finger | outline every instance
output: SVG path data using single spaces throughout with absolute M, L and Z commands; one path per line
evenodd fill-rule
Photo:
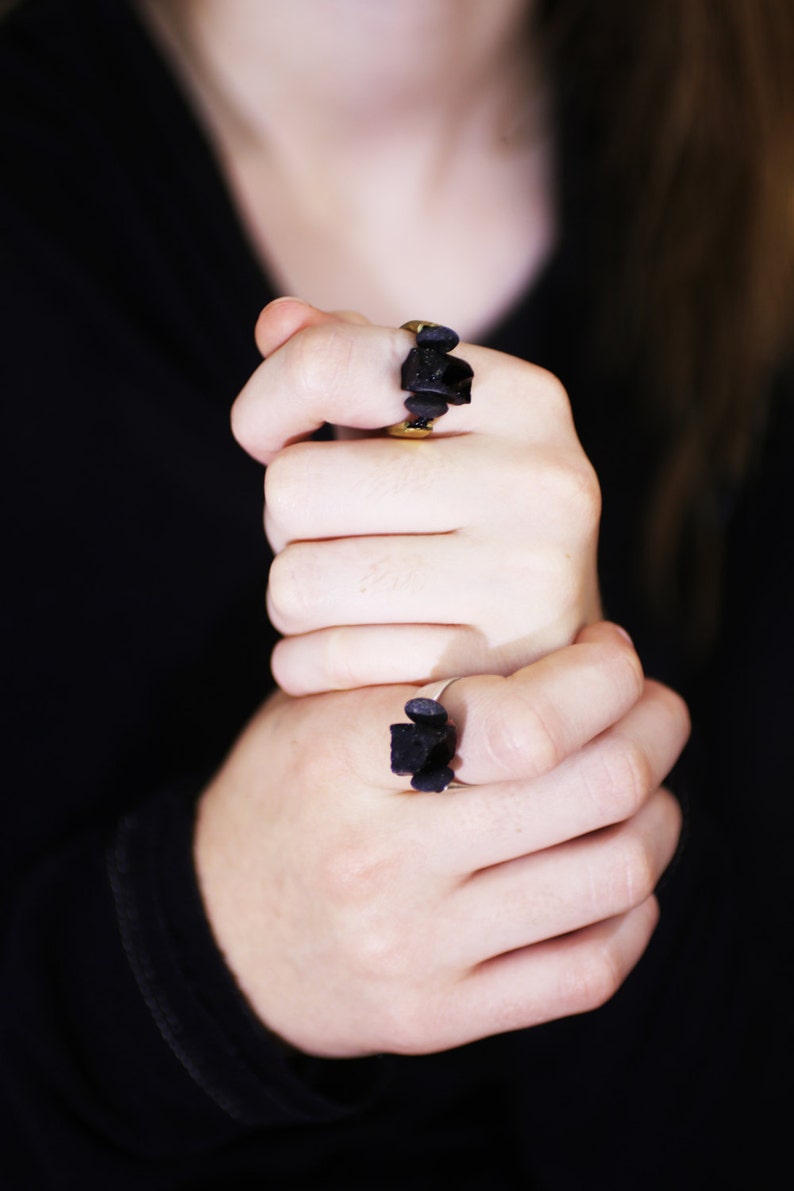
M 600 623 L 581 630 L 576 643 L 547 656 L 507 678 L 492 676 L 463 678 L 444 691 L 443 704 L 458 727 L 458 755 L 453 766 L 460 781 L 476 784 L 532 779 L 552 770 L 571 754 L 618 721 L 639 700 L 645 683 L 638 657 L 622 631 L 612 624 Z M 377 687 L 337 694 L 326 704 L 324 696 L 310 696 L 312 707 L 333 709 L 334 739 L 340 741 L 338 722 L 342 710 L 352 730 L 344 738 L 346 764 L 352 778 L 364 789 L 375 787 L 403 792 L 410 787 L 407 778 L 389 773 L 389 724 L 406 721 L 403 703 L 417 692 L 415 686 Z
M 292 336 L 260 365 L 238 397 L 232 411 L 232 429 L 238 441 L 254 457 L 267 464 L 284 445 L 305 439 L 325 423 L 373 431 L 403 420 L 406 415 L 400 378 L 401 366 L 415 339 L 411 332 L 359 325 L 335 319 L 313 322 Z M 485 348 L 462 345 L 453 353 L 467 359 L 475 371 L 475 394 L 471 406 L 450 407 L 433 434 L 490 432 L 507 438 L 517 433 L 566 443 L 574 431 L 569 403 L 561 384 L 542 369 Z M 398 444 L 402 451 L 425 449 L 430 443 L 402 439 Z
M 267 357 L 284 345 L 298 331 L 310 326 L 320 326 L 342 321 L 358 325 L 366 325 L 367 321 L 364 316 L 352 311 L 323 311 L 296 297 L 285 296 L 275 300 L 264 307 L 259 316 L 255 328 L 255 339 L 262 356 Z
M 330 442 L 299 442 L 281 451 L 269 465 L 265 477 L 265 526 L 269 541 L 276 553 L 290 542 L 376 534 L 449 532 L 468 522 L 478 506 L 467 494 L 470 485 L 462 486 L 459 481 L 471 456 L 469 451 L 458 457 L 448 451 L 452 439 L 441 439 L 433 445 L 432 459 L 420 452 L 403 450 L 401 441 L 386 437 Z
M 454 949 L 455 961 L 468 968 L 486 957 L 493 957 L 621 915 L 641 904 L 651 895 L 675 851 L 681 829 L 681 807 L 669 792 L 659 788 L 630 819 L 601 831 L 477 872 L 459 889 L 450 905 L 449 943 Z
M 571 936 L 563 937 L 498 957 L 479 968 L 468 991 L 482 1006 L 486 1005 L 492 1021 L 498 1021 L 500 1030 L 506 1031 L 592 1010 L 601 1006 L 616 993 L 647 947 L 659 917 L 658 902 L 652 897 L 620 917 L 587 927 Z
M 479 631 L 468 627 L 411 624 L 390 625 L 338 626 L 282 639 L 275 646 L 271 659 L 272 676 L 281 689 L 296 697 L 330 691 L 350 690 L 362 686 L 412 683 L 419 686 L 453 671 L 457 674 L 481 673 L 486 669 L 499 673 L 510 672 L 495 664 L 492 654 Z
M 449 532 L 462 526 L 483 526 L 494 539 L 502 528 L 520 524 L 523 540 L 545 541 L 559 537 L 575 546 L 594 532 L 600 512 L 598 485 L 590 467 L 573 439 L 566 447 L 487 440 L 475 435 L 438 438 L 427 450 L 405 450 L 403 442 L 386 437 L 334 442 L 302 442 L 284 449 L 271 461 L 266 474 L 266 533 L 275 552 L 291 542 L 352 536 Z
M 445 990 L 436 1006 L 411 1013 L 411 1005 L 403 1006 L 384 1048 L 396 1053 L 417 1054 L 446 1049 L 500 1033 L 506 1033 L 598 1008 L 613 996 L 645 951 L 658 921 L 658 905 L 654 896 L 625 915 L 581 929 L 577 933 L 524 948 L 488 961 Z
M 461 788 L 421 801 L 421 833 L 430 839 L 442 834 L 446 841 L 443 872 L 461 877 L 514 858 L 541 851 L 628 819 L 640 809 L 650 792 L 658 788 L 670 773 L 689 736 L 689 718 L 685 703 L 676 693 L 656 682 L 646 681 L 642 697 L 618 722 L 564 760 L 556 769 L 531 781 L 517 781 Z M 443 800 L 454 796 L 453 809 Z
M 519 637 L 511 633 L 505 639 L 471 625 L 376 625 L 338 626 L 280 639 L 271 656 L 271 670 L 279 687 L 290 695 L 299 696 L 371 686 L 411 683 L 419 686 L 453 673 L 460 677 L 481 674 L 507 675 L 547 654 L 549 640 L 568 641 L 579 624 L 563 604 L 554 620 L 536 616 L 533 632 Z M 531 601 L 526 601 L 527 616 L 531 616 Z
M 269 618 L 278 631 L 291 636 L 332 626 L 372 624 L 477 624 L 493 600 L 494 575 L 501 565 L 501 551 L 491 543 L 483 543 L 477 567 L 471 567 L 472 543 L 468 532 L 451 534 L 350 538 L 321 543 L 293 543 L 274 558 L 270 571 L 267 600 Z M 515 578 L 527 594 L 524 620 L 537 626 L 544 609 L 553 609 L 555 592 L 566 609 L 578 601 L 585 578 L 564 544 L 521 560 L 524 570 Z
M 616 626 L 600 622 L 581 631 L 576 642 L 531 664 L 509 677 L 470 677 L 454 683 L 444 694 L 443 704 L 458 727 L 458 762 L 453 766 L 460 781 L 474 785 L 519 779 L 532 779 L 555 769 L 562 761 L 619 720 L 641 698 L 644 682 L 641 665 L 632 646 Z

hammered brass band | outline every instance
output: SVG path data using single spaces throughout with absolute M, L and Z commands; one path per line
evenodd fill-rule
M 428 436 L 432 433 L 434 422 L 429 422 L 426 426 L 418 427 L 413 425 L 410 419 L 405 419 L 404 421 L 391 425 L 386 428 L 386 433 L 391 437 L 422 439 Z
M 400 329 L 405 329 L 415 334 L 427 327 L 437 327 L 441 324 L 427 320 L 410 320 L 400 325 Z

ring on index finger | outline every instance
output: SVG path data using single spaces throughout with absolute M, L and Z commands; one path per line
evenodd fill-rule
M 429 321 L 413 320 L 402 325 L 402 329 L 410 330 L 416 334 L 416 346 L 412 348 L 402 365 L 401 374 L 401 388 L 410 393 L 404 403 L 411 416 L 387 428 L 387 433 L 395 437 L 423 438 L 432 432 L 435 420 L 446 413 L 450 404 L 461 405 L 470 403 L 473 370 L 466 361 L 448 354 L 459 342 L 458 334 L 449 328 Z
M 458 679 L 452 677 L 425 689 L 405 704 L 404 711 L 411 723 L 391 724 L 391 770 L 396 774 L 404 775 L 411 774 L 411 788 L 423 792 L 442 792 L 454 784 L 454 771 L 449 767 L 457 749 L 457 730 L 438 698 L 449 685 Z

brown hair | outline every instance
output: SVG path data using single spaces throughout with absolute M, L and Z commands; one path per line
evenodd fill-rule
M 794 315 L 794 2 L 783 0 L 542 0 L 538 16 L 557 87 L 562 119 L 576 124 L 585 151 L 586 171 L 601 262 L 615 288 L 607 305 L 606 343 L 634 355 L 648 395 L 650 419 L 664 446 L 644 525 L 643 581 L 657 604 L 682 610 L 696 640 L 706 642 L 717 604 L 722 563 L 725 500 L 750 474 L 765 426 L 772 373 L 791 350 Z

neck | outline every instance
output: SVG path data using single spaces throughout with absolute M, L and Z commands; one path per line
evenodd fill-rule
M 547 90 L 540 71 L 535 71 L 527 29 L 533 0 L 331 0 L 137 0 L 187 91 L 204 128 L 211 138 L 241 219 L 263 265 L 281 292 L 299 293 L 319 306 L 355 308 L 386 324 L 399 324 L 421 299 L 464 333 L 482 330 L 521 292 L 546 258 L 556 234 L 552 183 L 553 133 L 545 108 Z

